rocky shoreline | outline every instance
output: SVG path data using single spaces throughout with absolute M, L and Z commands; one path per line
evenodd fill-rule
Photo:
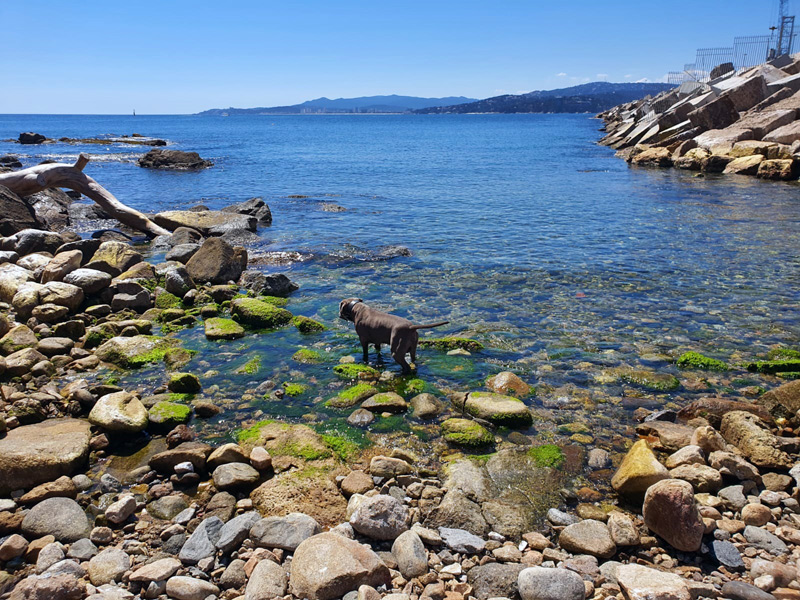
M 298 598 L 363 600 L 574 599 L 800 598 L 796 564 L 800 555 L 799 380 L 732 398 L 706 397 L 688 405 L 635 410 L 637 437 L 615 439 L 619 454 L 592 445 L 587 429 L 571 423 L 563 428 L 579 446 L 535 445 L 525 432 L 541 418 L 524 400 L 536 392 L 515 374 L 504 371 L 485 381 L 486 389 L 433 395 L 421 383 L 342 358 L 331 370 L 348 385 L 325 405 L 350 412 L 346 422 L 356 430 L 381 416 L 405 415 L 442 432 L 437 446 L 427 445 L 399 427 L 367 443 L 349 433 L 315 428 L 312 423 L 254 418 L 241 425 L 233 441 L 199 436 L 203 421 L 221 415 L 236 422 L 235 409 L 198 394 L 204 386 L 191 366 L 193 353 L 173 333 L 202 324 L 203 337 L 220 343 L 291 326 L 310 336 L 326 325 L 287 310 L 287 299 L 298 287 L 287 276 L 250 270 L 247 250 L 234 242 L 273 220 L 264 200 L 254 199 L 219 210 L 169 211 L 152 218 L 173 233 L 153 240 L 149 247 L 166 250 L 166 262 L 150 262 L 125 232 L 107 230 L 88 240 L 71 233 L 63 216 L 70 199 L 51 189 L 44 199 L 19 198 L 0 187 L 5 217 L 0 223 L 0 355 L 0 597 L 15 600 L 170 598 L 177 600 Z M 660 394 L 681 384 L 673 375 L 627 369 L 612 375 Z M 800 353 L 787 349 L 747 366 L 751 371 L 790 375 L 800 370 Z M 729 366 L 691 351 L 680 357 L 677 366 L 705 379 Z M 426 341 L 429 350 L 461 358 L 482 349 L 477 341 L 453 338 Z M 128 374 L 154 364 L 160 369 L 161 386 L 121 386 L 112 374 Z M 264 382 L 252 392 L 288 402 L 305 384 Z M 293 358 L 299 364 L 321 360 L 317 350 L 300 349 Z M 578 486 L 568 477 L 581 472 Z
M 687 82 L 672 90 L 637 101 L 621 105 L 598 115 L 605 123 L 604 129 L 608 134 L 599 142 L 618 150 L 617 154 L 632 165 L 677 169 L 705 173 L 754 176 L 766 180 L 792 181 L 800 177 L 800 54 L 781 57 L 768 63 L 739 72 L 729 63 L 715 67 L 709 83 Z

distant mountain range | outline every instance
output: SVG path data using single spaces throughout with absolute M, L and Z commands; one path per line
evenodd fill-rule
M 224 116 L 260 114 L 267 115 L 296 114 L 340 114 L 363 113 L 406 113 L 431 107 L 448 106 L 454 106 L 463 103 L 473 103 L 477 99 L 462 97 L 427 98 L 409 96 L 389 95 L 352 98 L 329 99 L 325 97 L 307 101 L 296 105 L 271 107 L 210 109 L 197 114 L 205 116 Z
M 618 105 L 671 89 L 674 85 L 661 83 L 623 83 L 593 82 L 567 88 L 543 91 L 536 91 L 519 95 L 504 95 L 466 103 L 460 103 L 449 106 L 433 106 L 415 110 L 416 114 L 510 113 L 598 113 Z

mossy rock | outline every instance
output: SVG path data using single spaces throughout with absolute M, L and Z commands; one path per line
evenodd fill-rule
M 290 456 L 310 461 L 330 458 L 333 454 L 330 448 L 325 444 L 320 435 L 308 426 L 272 421 L 262 421 L 252 427 L 237 433 L 237 441 L 248 452 L 258 445 L 262 445 L 274 456 Z
M 148 410 L 150 424 L 159 429 L 172 429 L 178 425 L 187 423 L 190 419 L 191 415 L 191 408 L 185 405 L 167 401 L 159 401 Z
M 185 349 L 181 347 L 174 347 L 167 350 L 164 356 L 164 361 L 168 369 L 179 369 L 185 367 L 191 360 L 198 351 Z
M 586 424 L 577 422 L 573 422 L 571 423 L 563 424 L 558 426 L 559 433 L 566 435 L 589 433 L 590 429 Z
M 156 296 L 155 304 L 155 308 L 164 310 L 169 309 L 177 309 L 182 308 L 182 300 L 175 295 L 168 292 L 162 292 Z
M 336 457 L 343 461 L 351 461 L 356 458 L 359 453 L 371 445 L 371 443 L 365 432 L 360 429 L 348 425 L 344 420 L 338 419 L 334 419 L 312 426 L 315 431 L 320 435 L 323 441 L 331 450 Z
M 324 361 L 324 359 L 321 353 L 312 349 L 301 348 L 292 355 L 292 360 L 305 364 L 318 364 Z
M 359 383 L 346 389 L 333 398 L 329 399 L 325 404 L 329 407 L 334 408 L 349 408 L 365 400 L 378 393 L 378 390 L 373 386 L 367 383 Z
M 474 417 L 487 420 L 497 425 L 512 427 L 529 427 L 533 421 L 532 414 L 526 405 L 519 399 L 499 394 L 484 392 L 472 392 L 467 395 L 465 403 L 458 407 Z
M 374 413 L 384 413 L 384 412 L 397 414 L 406 412 L 408 408 L 408 404 L 399 394 L 392 392 L 384 392 L 373 395 L 362 403 L 362 408 L 369 410 Z
M 787 359 L 783 360 L 761 361 L 750 362 L 745 365 L 748 371 L 767 374 L 774 374 L 800 371 L 800 360 L 796 359 Z
M 113 337 L 96 349 L 95 354 L 101 361 L 111 363 L 124 368 L 137 368 L 163 361 L 168 350 L 179 345 L 179 341 L 174 339 L 140 335 L 129 337 Z
M 249 360 L 243 365 L 236 369 L 235 373 L 240 374 L 246 374 L 251 375 L 255 374 L 260 370 L 262 362 L 260 356 L 255 356 Z
M 675 376 L 670 374 L 630 368 L 620 368 L 612 371 L 621 381 L 644 388 L 651 391 L 662 392 L 674 391 L 680 387 L 680 382 Z
M 396 387 L 397 393 L 403 396 L 414 396 L 426 392 L 427 387 L 428 387 L 425 381 L 419 378 L 400 377 Z
M 199 392 L 202 388 L 199 379 L 196 375 L 189 373 L 172 373 L 168 383 L 168 388 L 171 392 L 178 393 L 186 393 L 190 394 Z
M 307 334 L 320 332 L 326 330 L 326 327 L 321 323 L 313 319 L 303 316 L 295 316 L 292 320 L 293 325 L 297 328 L 300 333 Z
M 484 427 L 478 423 L 469 419 L 457 418 L 451 418 L 444 421 L 441 425 L 442 432 L 444 439 L 459 446 L 472 447 L 484 447 L 494 443 L 494 436 Z
M 258 296 L 258 300 L 262 301 L 277 307 L 284 307 L 288 305 L 289 301 L 287 298 L 272 296 L 263 295 L 265 296 Z
M 284 383 L 283 387 L 285 395 L 292 397 L 296 397 L 301 395 L 307 392 L 310 388 L 309 386 L 304 384 L 298 383 Z
M 245 337 L 245 329 L 235 321 L 231 319 L 218 317 L 210 317 L 205 322 L 205 335 L 208 340 L 232 340 Z
M 335 374 L 341 378 L 351 380 L 368 378 L 377 378 L 380 373 L 374 368 L 367 365 L 350 363 L 336 365 L 333 369 Z
M 115 328 L 109 323 L 104 323 L 102 324 L 88 328 L 84 340 L 84 348 L 87 349 L 95 348 L 101 345 L 108 340 L 116 336 Z
M 186 311 L 181 308 L 169 308 L 165 309 L 162 309 L 158 316 L 158 321 L 163 323 L 175 321 L 180 319 L 186 316 Z
M 796 359 L 800 359 L 800 351 L 792 349 L 786 348 L 778 348 L 769 351 L 766 358 L 769 360 L 779 360 Z
M 230 306 L 233 318 L 244 326 L 256 329 L 275 329 L 287 324 L 292 320 L 293 316 L 289 311 L 275 306 L 274 305 L 255 298 L 237 298 L 232 301 Z
M 530 449 L 527 453 L 529 457 L 533 459 L 538 467 L 558 468 L 564 464 L 566 458 L 560 447 L 552 444 L 537 446 Z
M 697 352 L 691 351 L 683 354 L 679 357 L 676 363 L 679 369 L 689 369 L 726 372 L 729 368 L 725 362 L 705 356 Z
M 479 342 L 470 338 L 450 337 L 433 339 L 420 339 L 419 346 L 423 348 L 433 348 L 442 351 L 448 351 L 456 349 L 460 349 L 472 352 L 478 352 L 485 347 Z

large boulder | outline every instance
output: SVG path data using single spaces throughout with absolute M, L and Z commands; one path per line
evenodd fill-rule
M 295 552 L 291 565 L 290 584 L 292 593 L 296 596 L 310 600 L 331 600 L 342 597 L 348 592 L 356 590 L 362 585 L 377 587 L 391 584 L 390 571 L 377 555 L 367 546 L 333 533 L 321 533 L 302 542 Z
M 640 440 L 632 446 L 612 479 L 612 487 L 621 495 L 633 500 L 641 500 L 648 488 L 658 481 L 669 478 L 669 472 L 658 460 L 645 440 Z
M 238 283 L 242 287 L 255 293 L 268 296 L 285 297 L 300 288 L 297 284 L 291 281 L 285 274 L 279 273 L 268 274 L 258 271 L 248 270 L 242 273 Z
M 772 416 L 776 418 L 792 418 L 800 409 L 800 380 L 795 380 L 784 384 L 765 393 L 757 400 L 757 404 L 767 409 Z
M 250 530 L 250 537 L 257 546 L 271 549 L 278 548 L 292 552 L 305 540 L 321 532 L 320 526 L 314 518 L 301 513 L 292 513 L 283 517 L 268 517 L 260 520 L 253 525 Z
M 665 479 L 654 484 L 647 490 L 642 509 L 644 520 L 649 529 L 661 537 L 678 550 L 688 552 L 694 552 L 700 548 L 705 528 L 694 497 L 694 491 L 692 485 L 688 482 L 676 479 Z
M 758 417 L 748 412 L 740 411 L 733 411 L 722 417 L 721 434 L 728 443 L 737 447 L 746 458 L 756 466 L 771 469 L 790 469 L 796 462 L 782 449 L 778 439 Z
M 233 212 L 229 212 L 206 210 L 198 211 L 166 211 L 158 213 L 153 217 L 154 222 L 167 229 L 175 230 L 181 227 L 191 228 L 200 232 L 203 236 L 216 235 L 221 235 L 229 231 L 244 230 L 253 232 L 257 231 L 257 218 L 246 214 L 237 214 Z
M 118 275 L 132 268 L 133 266 L 142 261 L 142 255 L 134 250 L 130 245 L 124 242 L 112 241 L 103 242 L 91 258 L 91 264 L 96 265 L 95 269 L 104 265 L 108 268 L 99 269 L 108 272 L 113 275 Z
M 52 231 L 63 231 L 70 224 L 69 208 L 73 201 L 73 199 L 63 191 L 57 188 L 48 188 L 25 197 L 24 201 L 32 207 L 38 219 L 42 224 L 44 229 Z
M 34 132 L 24 132 L 19 134 L 18 141 L 20 144 L 27 145 L 31 145 L 40 144 L 46 141 L 47 139 L 44 135 Z
M 88 519 L 84 511 L 76 501 L 65 497 L 55 497 L 44 500 L 32 507 L 23 520 L 21 530 L 28 539 L 35 539 L 49 535 L 54 536 L 58 542 L 70 543 L 88 537 L 91 527 Z
M 100 270 L 84 268 L 77 268 L 63 277 L 63 282 L 74 285 L 82 289 L 85 295 L 91 295 L 96 294 L 108 287 L 111 283 L 112 279 L 111 275 Z
M 105 395 L 96 402 L 89 415 L 89 421 L 94 425 L 109 432 L 137 433 L 146 429 L 148 422 L 148 412 L 139 399 L 128 392 L 123 391 Z
M 21 257 L 36 252 L 42 252 L 55 253 L 64 242 L 63 238 L 59 234 L 41 229 L 24 229 L 16 234 L 11 238 L 15 244 L 14 249 Z
M 213 166 L 213 163 L 200 157 L 198 153 L 175 150 L 153 149 L 140 158 L 138 162 L 139 166 L 145 168 L 179 170 L 197 170 Z
M 24 229 L 34 229 L 42 227 L 32 207 L 15 194 L 5 187 L 0 186 L 0 235 L 5 236 L 10 236 Z
M 272 223 L 272 215 L 269 207 L 261 197 L 255 197 L 242 202 L 228 206 L 222 209 L 223 212 L 237 213 L 244 215 L 248 215 L 256 218 L 259 224 L 268 225 Z
M 764 136 L 763 140 L 769 142 L 775 142 L 790 145 L 800 139 L 800 121 L 794 121 L 775 129 Z
M 687 115 L 693 126 L 698 127 L 702 127 L 708 130 L 723 129 L 731 125 L 738 120 L 739 114 L 731 97 L 723 95 L 705 105 L 694 110 Z
M 0 301 L 7 302 L 11 302 L 21 286 L 25 283 L 34 281 L 34 276 L 32 272 L 24 268 L 12 263 L 5 263 L 0 266 Z
M 41 283 L 46 283 L 50 281 L 63 281 L 66 275 L 80 267 L 83 256 L 81 250 L 70 250 L 58 254 L 51 260 L 42 273 L 41 278 Z
M 178 341 L 170 338 L 161 338 L 145 335 L 138 335 L 130 337 L 117 336 L 110 339 L 96 349 L 95 354 L 101 361 L 127 368 L 141 367 L 146 364 L 157 362 L 162 359 L 166 350 L 178 344 Z
M 769 159 L 761 162 L 758 170 L 757 177 L 763 179 L 787 181 L 797 179 L 800 168 L 800 162 L 792 158 L 787 159 Z
M 84 464 L 89 454 L 89 443 L 91 436 L 89 424 L 86 420 L 66 418 L 67 419 L 50 419 L 42 422 L 13 429 L 0 439 L 0 495 L 5 495 L 17 489 L 25 489 L 54 480 L 61 476 L 74 474 L 77 469 Z
M 224 284 L 230 281 L 237 281 L 247 266 L 247 252 L 241 247 L 232 247 L 226 242 L 219 238 L 210 238 L 205 241 L 201 247 L 186 264 L 186 269 L 192 280 L 196 283 Z
M 77 312 L 84 299 L 84 295 L 82 289 L 74 285 L 60 281 L 51 281 L 43 285 L 39 292 L 39 299 L 42 304 L 49 303 L 65 307 L 72 313 Z
M 350 523 L 355 531 L 370 538 L 380 540 L 394 540 L 409 527 L 410 517 L 407 507 L 395 498 L 387 494 L 381 494 L 361 500 L 350 519 Z

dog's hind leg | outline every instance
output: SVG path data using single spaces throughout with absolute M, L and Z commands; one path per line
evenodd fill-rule
M 368 364 L 368 347 L 369 343 L 366 341 L 362 341 L 361 344 L 362 344 L 363 354 L 363 361 Z
M 375 343 L 377 344 L 374 344 L 376 351 L 376 358 L 377 362 L 382 363 L 383 359 L 381 353 L 381 344 L 379 343 Z

